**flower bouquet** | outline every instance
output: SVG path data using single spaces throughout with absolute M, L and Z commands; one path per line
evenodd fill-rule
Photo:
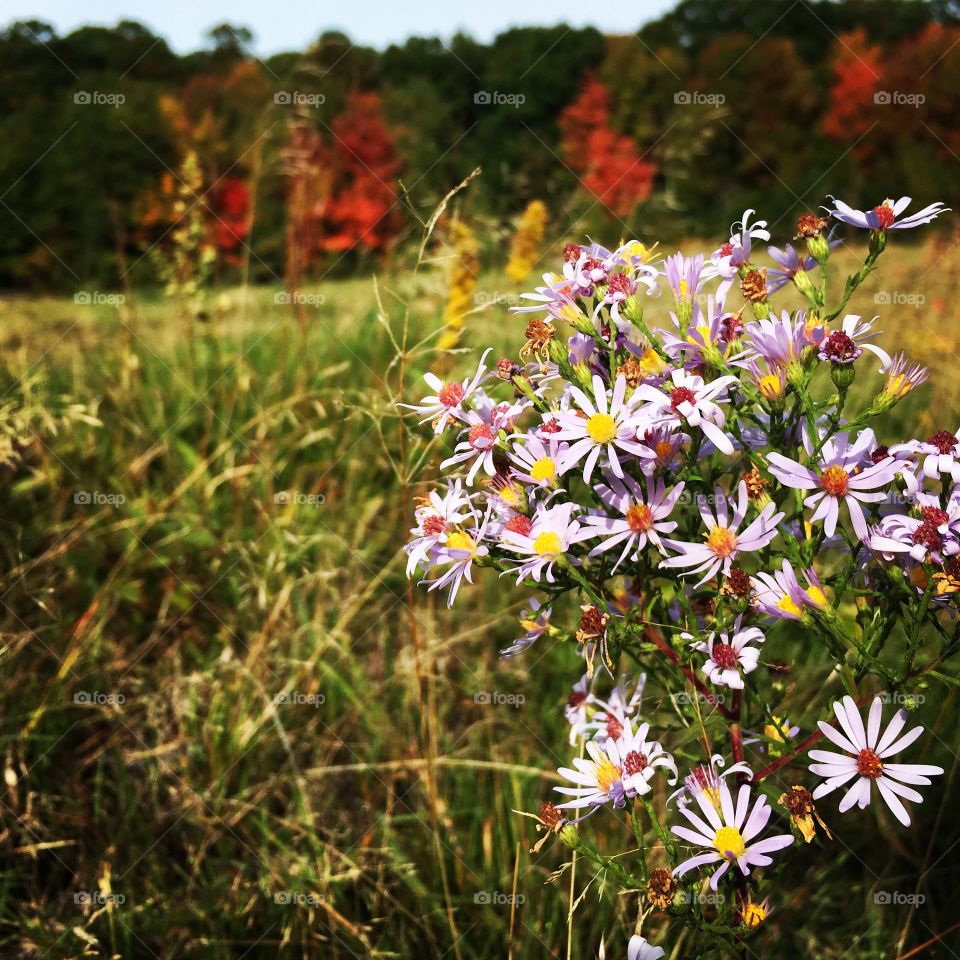
M 566 245 L 561 268 L 513 309 L 529 318 L 518 359 L 482 360 L 474 374 L 458 382 L 425 376 L 432 393 L 410 408 L 437 433 L 451 435 L 445 485 L 418 502 L 406 570 L 453 600 L 481 568 L 535 593 L 522 620 L 524 634 L 500 654 L 511 658 L 547 641 L 574 643 L 584 665 L 566 706 L 572 761 L 559 769 L 554 797 L 538 810 L 539 846 L 555 837 L 636 900 L 636 931 L 628 946 L 629 959 L 654 960 L 665 952 L 643 938 L 644 921 L 655 910 L 690 928 L 694 954 L 710 947 L 736 953 L 777 903 L 775 877 L 794 847 L 831 842 L 838 815 L 880 801 L 904 829 L 941 767 L 904 761 L 924 731 L 908 724 L 908 712 L 930 682 L 953 682 L 944 664 L 957 650 L 956 603 L 960 586 L 960 440 L 949 430 L 882 444 L 871 426 L 927 378 L 925 369 L 878 346 L 874 321 L 847 312 L 848 303 L 882 256 L 892 232 L 927 223 L 944 211 L 938 203 L 906 216 L 909 197 L 860 212 L 839 201 L 800 218 L 793 242 L 766 250 L 773 266 L 759 266 L 754 245 L 771 240 L 767 224 L 748 209 L 726 242 L 709 256 L 660 255 L 642 243 Z M 801 643 L 820 671 L 803 730 L 785 715 L 777 656 L 787 642 Z M 828 280 L 839 222 L 866 231 L 864 262 L 839 290 Z M 636 847 L 614 858 L 590 842 L 590 818 L 626 813 Z M 640 698 L 651 690 L 668 699 L 676 719 L 660 731 L 645 720 Z M 792 286 L 805 309 L 776 309 L 774 295 Z

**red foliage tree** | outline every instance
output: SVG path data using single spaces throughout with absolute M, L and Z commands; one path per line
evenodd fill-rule
M 873 122 L 874 95 L 880 88 L 883 68 L 881 47 L 869 45 L 864 30 L 860 29 L 838 37 L 833 67 L 835 81 L 829 96 L 830 103 L 822 123 L 823 132 L 828 136 L 843 139 L 860 136 L 868 130 Z
M 233 177 L 224 177 L 217 186 L 212 206 L 214 215 L 214 241 L 218 250 L 227 254 L 234 254 L 245 241 L 249 233 L 250 225 L 250 191 L 247 181 Z
M 395 209 L 396 195 L 395 181 L 399 168 L 393 137 L 383 118 L 379 98 L 376 94 L 356 92 L 347 97 L 345 111 L 332 122 L 333 140 L 331 147 L 335 173 L 331 195 L 324 214 L 325 226 L 321 249 L 332 252 L 357 249 L 371 251 L 385 249 L 395 239 L 400 223 L 399 212 Z
M 611 100 L 609 90 L 594 76 L 590 74 L 579 97 L 564 110 L 560 117 L 561 145 L 565 160 L 577 174 L 583 187 L 617 217 L 626 217 L 636 204 L 650 196 L 657 167 L 643 158 L 630 138 L 614 129 L 610 124 Z

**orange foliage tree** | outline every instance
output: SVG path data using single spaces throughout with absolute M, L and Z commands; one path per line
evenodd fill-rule
M 617 217 L 626 217 L 637 203 L 644 201 L 650 195 L 657 170 L 655 165 L 643 159 L 632 139 L 614 129 L 610 124 L 611 98 L 608 88 L 594 76 L 590 75 L 577 99 L 564 110 L 560 117 L 561 145 L 565 160 L 578 176 L 583 187 Z

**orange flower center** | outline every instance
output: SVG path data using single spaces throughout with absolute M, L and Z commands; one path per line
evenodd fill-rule
M 872 779 L 877 779 L 882 775 L 883 765 L 879 757 L 874 750 L 868 748 L 860 751 L 857 761 L 857 770 L 860 776 L 866 777 Z
M 719 558 L 727 558 L 735 553 L 737 545 L 737 539 L 735 533 L 726 527 L 716 526 L 711 530 L 706 539 L 706 544 Z
M 654 518 L 652 511 L 649 506 L 641 503 L 636 503 L 629 507 L 626 513 L 626 518 L 628 525 L 633 532 L 646 532 L 652 527 Z
M 849 476 L 844 468 L 838 465 L 834 465 L 826 468 L 821 475 L 821 485 L 826 492 L 831 496 L 836 497 L 841 497 L 846 496 L 849 486 Z

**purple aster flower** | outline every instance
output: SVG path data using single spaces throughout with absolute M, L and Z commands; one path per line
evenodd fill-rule
M 920 517 L 900 514 L 890 515 L 881 519 L 869 537 L 868 546 L 888 560 L 905 555 L 917 563 L 932 561 L 942 563 L 949 557 L 960 553 L 960 543 L 957 539 L 957 531 L 960 526 L 960 504 L 953 500 L 946 511 L 935 505 L 924 506 Z
M 698 496 L 698 504 L 701 517 L 707 530 L 707 534 L 703 543 L 691 543 L 666 539 L 662 541 L 667 548 L 678 551 L 678 555 L 663 560 L 659 566 L 666 568 L 691 568 L 682 575 L 704 573 L 703 577 L 695 586 L 701 585 L 722 570 L 726 576 L 734 562 L 741 553 L 757 551 L 768 545 L 777 534 L 777 524 L 783 519 L 784 513 L 775 513 L 775 503 L 768 503 L 759 514 L 743 531 L 739 529 L 747 513 L 749 502 L 746 484 L 742 480 L 738 487 L 738 498 L 735 506 L 731 499 L 732 515 L 728 507 L 728 499 L 719 486 L 715 490 L 716 516 L 709 510 L 707 497 Z
M 731 689 L 740 690 L 744 688 L 744 676 L 756 669 L 759 661 L 759 650 L 751 644 L 763 643 L 765 638 L 761 630 L 755 627 L 740 630 L 741 617 L 735 621 L 733 636 L 729 636 L 726 632 L 709 633 L 705 641 L 697 641 L 689 634 L 680 634 L 683 639 L 693 641 L 691 645 L 694 650 L 707 655 L 707 660 L 701 669 L 705 676 L 716 686 L 726 686 Z
M 804 573 L 807 587 L 801 585 L 789 561 L 784 558 L 781 570 L 776 571 L 772 574 L 761 572 L 752 577 L 752 585 L 755 605 L 763 613 L 778 619 L 800 620 L 806 610 L 816 610 L 821 611 L 827 608 L 829 601 L 813 568 L 808 568 Z
M 558 440 L 573 441 L 567 455 L 567 461 L 571 466 L 586 457 L 583 475 L 584 481 L 589 483 L 592 472 L 601 454 L 605 454 L 607 463 L 614 475 L 623 476 L 623 470 L 617 453 L 618 449 L 636 457 L 653 459 L 655 455 L 650 449 L 637 441 L 638 430 L 646 424 L 633 408 L 633 401 L 625 403 L 627 382 L 622 375 L 618 376 L 608 405 L 607 390 L 600 375 L 593 375 L 594 395 L 592 399 L 577 387 L 571 387 L 570 394 L 584 416 L 571 411 L 560 412 L 556 418 L 561 428 L 555 435 Z
M 817 508 L 810 518 L 810 524 L 823 520 L 826 536 L 833 536 L 838 523 L 840 502 L 845 502 L 854 528 L 860 540 L 866 540 L 870 534 L 861 504 L 879 503 L 886 498 L 886 493 L 879 489 L 890 484 L 900 470 L 900 464 L 892 457 L 887 457 L 861 471 L 866 447 L 876 445 L 872 431 L 862 431 L 856 443 L 850 444 L 848 433 L 840 433 L 824 443 L 819 455 L 816 471 L 778 453 L 768 453 L 767 458 L 770 472 L 781 484 L 794 489 L 818 491 L 805 499 L 805 506 Z
M 518 638 L 510 646 L 499 651 L 499 659 L 510 659 L 520 654 L 535 643 L 541 636 L 549 630 L 552 608 L 548 607 L 544 608 L 541 601 L 535 597 L 530 600 L 529 608 L 521 613 L 520 626 L 526 631 L 523 637 Z
M 893 356 L 890 363 L 883 371 L 886 375 L 886 381 L 881 394 L 893 400 L 900 400 L 926 381 L 929 375 L 926 367 L 910 361 L 903 352 Z
M 844 319 L 840 330 L 828 332 L 820 344 L 818 355 L 821 360 L 843 365 L 854 363 L 862 354 L 864 349 L 871 351 L 880 358 L 885 370 L 891 365 L 891 357 L 881 348 L 865 341 L 878 334 L 871 332 L 872 322 L 862 320 L 859 316 L 847 315 Z
M 811 255 L 801 256 L 791 243 L 786 243 L 783 249 L 773 246 L 767 248 L 768 255 L 779 265 L 770 269 L 767 274 L 767 290 L 769 294 L 773 294 L 792 281 L 800 271 L 808 272 L 817 268 L 817 260 Z M 834 227 L 826 238 L 831 251 L 841 244 L 842 240 L 833 238 L 836 228 Z
M 519 554 L 522 558 L 514 569 L 518 573 L 517 582 L 521 582 L 525 577 L 530 576 L 538 582 L 543 576 L 549 584 L 555 582 L 554 565 L 564 557 L 571 545 L 586 535 L 573 515 L 576 506 L 571 503 L 564 503 L 550 508 L 538 507 L 532 521 L 532 526 L 527 534 L 505 529 L 502 535 L 502 544 L 506 550 Z
M 704 258 L 702 254 L 698 254 L 690 258 L 685 257 L 682 253 L 678 252 L 673 255 L 664 259 L 661 265 L 662 269 L 662 274 L 666 279 L 674 298 L 675 303 L 680 309 L 685 305 L 689 308 L 699 292 L 701 283 L 701 276 L 704 266 Z
M 467 420 L 464 404 L 477 389 L 482 382 L 490 376 L 487 372 L 485 361 L 492 349 L 488 349 L 483 354 L 476 373 L 460 382 L 452 381 L 444 382 L 431 371 L 424 375 L 425 383 L 434 390 L 435 394 L 424 397 L 419 404 L 397 404 L 400 407 L 412 410 L 423 417 L 420 424 L 434 420 L 434 433 L 440 434 L 451 419 Z
M 594 338 L 585 334 L 580 333 L 576 333 L 568 339 L 569 363 L 574 366 L 589 363 L 596 349 L 596 342 Z
M 589 537 L 602 536 L 604 540 L 590 551 L 590 556 L 597 556 L 622 544 L 622 552 L 609 573 L 613 574 L 632 550 L 634 561 L 649 542 L 660 545 L 660 533 L 671 533 L 678 523 L 667 520 L 684 488 L 682 482 L 667 491 L 662 480 L 655 481 L 647 476 L 645 496 L 640 486 L 631 476 L 625 476 L 621 479 L 610 476 L 608 485 L 600 484 L 595 489 L 602 502 L 615 516 L 608 517 L 594 516 L 586 517 L 584 522 L 590 528 Z
M 514 466 L 513 474 L 524 483 L 542 487 L 549 487 L 572 466 L 565 461 L 569 445 L 556 439 L 556 435 L 545 438 L 546 442 L 535 434 L 531 433 L 514 436 L 515 444 L 509 452 L 509 456 Z
M 710 887 L 716 891 L 720 879 L 730 866 L 735 864 L 743 875 L 749 875 L 751 867 L 764 867 L 773 863 L 769 854 L 793 844 L 793 834 L 781 834 L 753 842 L 767 825 L 772 811 L 765 796 L 760 795 L 750 812 L 750 785 L 745 783 L 740 787 L 735 805 L 730 789 L 724 780 L 718 783 L 719 810 L 702 793 L 695 795 L 704 818 L 699 817 L 689 806 L 679 806 L 679 812 L 695 827 L 673 826 L 671 832 L 694 845 L 707 848 L 710 852 L 692 857 L 680 864 L 673 872 L 678 877 L 698 867 L 720 862 L 722 866 L 711 876 Z
M 476 474 L 481 467 L 488 476 L 492 477 L 497 474 L 494 453 L 500 431 L 510 429 L 518 416 L 523 412 L 524 405 L 504 403 L 493 405 L 489 403 L 478 404 L 478 409 L 467 411 L 464 418 L 468 428 L 463 433 L 463 439 L 455 446 L 453 454 L 441 463 L 441 469 L 446 470 L 453 466 L 472 461 L 466 479 L 467 485 L 472 486 Z
M 671 380 L 665 383 L 662 390 L 647 384 L 640 385 L 634 392 L 633 401 L 643 400 L 648 402 L 645 408 L 656 424 L 666 423 L 679 426 L 685 423 L 693 427 L 699 427 L 710 441 L 722 452 L 728 455 L 733 453 L 733 445 L 730 439 L 723 431 L 725 416 L 719 403 L 726 402 L 726 392 L 738 379 L 734 376 L 722 376 L 706 384 L 700 376 L 678 369 L 671 372 Z
M 805 349 L 816 344 L 821 338 L 821 328 L 819 324 L 808 324 L 805 312 L 799 311 L 793 316 L 785 309 L 778 318 L 772 315 L 766 319 L 748 322 L 745 327 L 745 337 L 749 347 L 769 364 L 789 369 L 793 365 L 799 363 L 802 354 Z
M 930 222 L 940 214 L 949 210 L 940 202 L 934 203 L 913 214 L 902 219 L 897 219 L 910 203 L 912 198 L 902 196 L 897 202 L 887 198 L 882 204 L 867 211 L 857 210 L 831 196 L 829 198 L 834 204 L 833 208 L 824 208 L 836 219 L 858 228 L 881 231 L 913 228 Z
M 448 534 L 444 543 L 437 548 L 434 560 L 435 565 L 450 564 L 449 568 L 442 573 L 436 580 L 430 581 L 429 591 L 449 587 L 447 607 L 452 606 L 463 579 L 472 584 L 472 575 L 473 563 L 477 558 L 486 556 L 489 552 L 483 541 L 487 535 L 490 518 L 488 513 L 476 528 L 468 530 L 459 528 Z
M 471 503 L 471 495 L 464 492 L 461 479 L 447 481 L 447 491 L 442 496 L 436 491 L 431 491 L 415 512 L 416 526 L 410 530 L 412 538 L 404 548 L 408 555 L 406 573 L 409 578 L 419 565 L 423 570 L 428 570 L 436 548 L 446 541 L 448 533 L 471 519 L 476 520 L 478 516 Z
M 843 733 L 824 721 L 818 723 L 821 733 L 844 752 L 813 750 L 808 755 L 817 762 L 810 766 L 811 773 L 826 778 L 813 792 L 813 799 L 819 799 L 857 778 L 840 803 L 841 814 L 856 804 L 863 810 L 870 802 L 874 782 L 891 812 L 906 827 L 912 821 L 900 798 L 922 803 L 922 795 L 904 784 L 930 785 L 929 776 L 944 774 L 940 766 L 890 763 L 888 759 L 913 743 L 923 733 L 923 727 L 918 726 L 901 736 L 908 714 L 902 709 L 897 712 L 885 731 L 881 735 L 882 701 L 879 696 L 873 700 L 865 728 L 856 703 L 851 696 L 845 696 L 842 701 L 833 703 L 834 711 Z
M 674 759 L 657 741 L 648 741 L 649 725 L 643 722 L 634 732 L 631 719 L 625 719 L 620 737 L 608 737 L 602 744 L 597 741 L 588 741 L 586 748 L 589 758 L 573 758 L 574 768 L 559 768 L 560 775 L 574 783 L 574 787 L 558 786 L 555 790 L 574 799 L 558 805 L 558 809 L 580 809 L 586 807 L 596 807 L 610 802 L 616 807 L 624 806 L 627 798 L 645 795 L 652 790 L 650 782 L 658 769 L 670 771 L 674 778 L 667 781 L 674 784 L 678 775 Z
M 716 291 L 718 298 L 723 298 L 738 275 L 739 268 L 749 263 L 754 238 L 769 242 L 770 236 L 766 221 L 759 220 L 750 225 L 750 219 L 755 211 L 750 208 L 744 212 L 742 221 L 733 224 L 730 240 L 714 252 L 709 263 L 702 270 L 702 279 L 721 278 L 721 282 Z

